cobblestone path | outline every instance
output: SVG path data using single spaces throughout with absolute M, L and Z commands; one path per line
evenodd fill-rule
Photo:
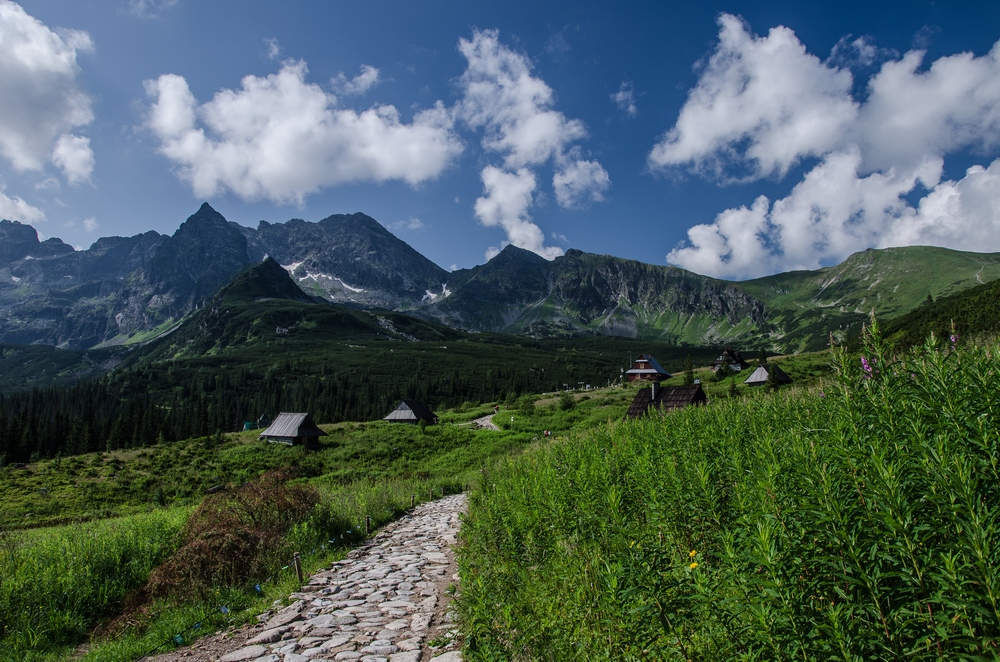
M 492 430 L 499 431 L 499 428 L 493 421 L 494 414 L 488 415 L 474 420 L 473 424 L 479 428 Z
M 450 600 L 449 586 L 458 584 L 453 550 L 460 523 L 459 517 L 466 505 L 466 495 L 455 495 L 419 505 L 410 514 L 390 524 L 345 559 L 312 576 L 299 592 L 292 594 L 293 603 L 279 610 L 262 615 L 262 624 L 225 635 L 213 635 L 185 650 L 152 658 L 156 662 L 175 660 L 218 662 L 331 662 L 347 661 L 376 662 L 461 662 L 448 604 Z

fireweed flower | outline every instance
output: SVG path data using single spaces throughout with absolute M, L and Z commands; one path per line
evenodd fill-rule
M 862 356 L 861 361 L 864 373 L 866 378 L 870 378 L 873 373 L 873 369 L 866 357 Z

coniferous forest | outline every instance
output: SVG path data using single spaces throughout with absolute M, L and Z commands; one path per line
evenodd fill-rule
M 34 459 L 137 447 L 243 429 L 244 422 L 255 422 L 262 416 L 273 417 L 281 411 L 307 411 L 319 422 L 375 420 L 384 416 L 403 398 L 417 398 L 433 409 L 514 397 L 529 392 L 543 392 L 589 384 L 604 385 L 617 379 L 631 352 L 652 351 L 677 370 L 689 354 L 707 362 L 716 350 L 660 347 L 658 343 L 609 338 L 545 341 L 499 337 L 485 337 L 442 344 L 371 341 L 364 346 L 339 347 L 320 355 L 289 348 L 277 359 L 273 349 L 168 361 L 154 361 L 67 386 L 52 386 L 0 393 L 0 456 L 4 463 L 28 462 Z

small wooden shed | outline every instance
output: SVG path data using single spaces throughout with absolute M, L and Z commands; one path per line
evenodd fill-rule
M 746 379 L 744 383 L 749 386 L 761 386 L 766 384 L 772 372 L 778 385 L 788 384 L 792 382 L 790 377 L 776 365 L 766 364 L 762 364 Z
M 658 382 L 672 377 L 672 375 L 665 370 L 652 355 L 640 354 L 633 364 L 631 368 L 625 372 L 626 380 L 630 382 L 639 381 L 647 381 Z
M 734 371 L 740 371 L 750 366 L 749 362 L 745 361 L 742 357 L 740 351 L 727 348 L 723 352 L 719 357 L 710 364 L 713 371 L 717 371 L 721 369 L 726 369 Z
M 626 414 L 626 419 L 636 419 L 655 411 L 663 413 L 676 409 L 680 409 L 690 405 L 703 405 L 707 403 L 707 397 L 700 384 L 664 387 L 655 382 L 651 387 L 640 389 L 635 396 Z
M 437 416 L 426 407 L 418 400 L 408 399 L 400 401 L 396 408 L 386 416 L 383 420 L 394 422 L 417 424 L 422 420 L 427 421 L 428 424 L 435 424 L 438 420 Z
M 320 449 L 319 437 L 326 435 L 312 420 L 308 413 L 280 413 L 274 420 L 269 427 L 260 434 L 259 439 L 268 441 L 272 443 L 282 443 L 290 445 L 297 445 L 301 444 L 310 449 Z

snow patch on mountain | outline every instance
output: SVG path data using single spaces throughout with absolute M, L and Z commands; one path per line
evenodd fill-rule
M 425 294 L 421 300 L 422 302 L 427 301 L 433 302 L 440 298 L 444 298 L 448 297 L 452 293 L 448 289 L 446 284 L 442 284 L 442 289 L 440 293 L 436 293 L 429 290 L 425 290 Z
M 280 265 L 284 269 L 294 278 L 299 282 L 310 279 L 317 283 L 322 279 L 329 281 L 337 281 L 343 289 L 356 293 L 362 293 L 366 291 L 363 288 L 353 287 L 338 277 L 322 273 L 314 273 L 306 270 L 305 275 L 301 277 L 296 276 L 295 271 L 303 264 L 303 260 L 286 265 Z

